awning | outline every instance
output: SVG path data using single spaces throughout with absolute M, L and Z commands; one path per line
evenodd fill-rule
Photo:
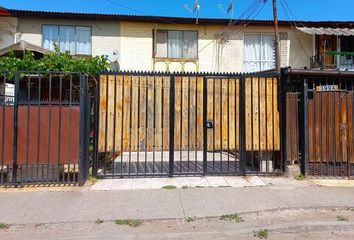
M 50 52 L 50 50 L 48 50 L 34 44 L 29 43 L 23 40 L 20 41 L 8 47 L 1 49 L 0 50 L 0 57 L 8 55 L 11 51 L 13 51 L 17 57 L 22 57 L 23 53 L 25 50 L 33 52 L 36 58 L 42 58 L 44 54 Z
M 320 35 L 329 35 L 346 36 L 350 36 L 354 35 L 354 29 L 342 28 L 313 28 L 301 27 L 297 27 L 297 29 L 305 33 L 313 35 L 313 34 Z

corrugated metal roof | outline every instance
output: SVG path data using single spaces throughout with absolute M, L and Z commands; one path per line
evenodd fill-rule
M 324 35 L 328 35 L 347 36 L 353 36 L 354 34 L 354 27 L 353 29 L 345 28 L 327 28 L 319 27 L 321 28 L 310 27 L 312 28 L 304 27 L 297 27 L 297 29 L 303 32 L 309 34 Z

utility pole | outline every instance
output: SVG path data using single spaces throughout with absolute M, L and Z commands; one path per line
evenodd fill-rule
M 274 26 L 275 44 L 275 51 L 276 69 L 276 73 L 279 74 L 280 74 L 280 51 L 279 36 L 278 23 L 277 8 L 277 4 L 276 0 L 273 0 L 273 10 L 274 22 Z

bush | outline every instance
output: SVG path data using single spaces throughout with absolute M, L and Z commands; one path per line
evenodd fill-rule
M 89 75 L 96 76 L 101 72 L 107 70 L 109 65 L 107 60 L 105 56 L 87 57 L 77 57 L 73 56 L 68 52 L 62 53 L 56 45 L 54 50 L 56 51 L 45 54 L 43 58 L 39 59 L 35 59 L 34 54 L 29 51 L 25 51 L 22 59 L 17 58 L 14 53 L 15 52 L 10 52 L 8 56 L 0 58 L 0 70 L 7 71 L 48 71 L 71 72 L 80 72 L 85 73 Z

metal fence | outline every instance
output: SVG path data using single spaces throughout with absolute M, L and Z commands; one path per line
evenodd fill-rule
M 2 71 L 0 75 L 0 169 L 0 184 L 5 185 L 14 184 L 51 183 L 83 183 L 86 179 L 88 173 L 89 149 L 89 124 L 87 120 L 89 116 L 90 104 L 88 96 L 88 77 L 79 73 L 45 72 L 14 72 Z
M 354 143 L 353 139 L 354 119 L 354 73 L 352 72 L 299 70 L 285 69 L 282 75 L 282 88 L 287 94 L 286 127 L 287 127 L 285 147 L 287 159 L 291 161 L 300 161 L 302 170 L 304 175 L 321 176 L 352 177 L 354 174 Z
M 278 77 L 273 73 L 259 73 L 250 75 L 234 74 L 174 74 L 110 72 L 101 75 L 98 86 L 99 96 L 96 103 L 97 118 L 96 133 L 97 141 L 95 146 L 96 154 L 93 165 L 94 173 L 100 177 L 147 176 L 200 175 L 206 174 L 213 175 L 243 175 L 247 173 L 268 174 L 283 167 L 280 156 L 280 125 L 278 85 Z

